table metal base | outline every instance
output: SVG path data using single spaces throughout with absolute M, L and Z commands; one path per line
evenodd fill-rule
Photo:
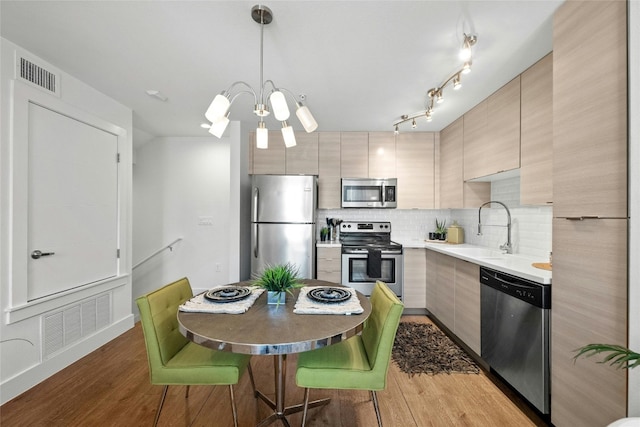
M 276 401 L 274 402 L 261 392 L 256 390 L 256 396 L 266 403 L 275 412 L 268 417 L 262 420 L 256 427 L 261 427 L 269 425 L 279 419 L 285 427 L 291 427 L 285 416 L 304 410 L 304 404 L 299 404 L 287 407 L 284 406 L 286 374 L 286 354 L 279 354 L 274 356 L 275 395 Z M 309 402 L 308 408 L 322 406 L 330 403 L 330 398 L 326 398 Z

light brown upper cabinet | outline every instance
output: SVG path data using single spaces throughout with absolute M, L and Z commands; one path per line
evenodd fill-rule
M 597 16 L 601 10 L 614 8 L 608 3 L 620 3 L 619 7 L 624 7 L 625 2 L 596 2 L 592 5 L 593 13 L 588 18 L 602 22 L 591 26 L 580 26 L 572 15 L 564 17 L 561 25 L 557 25 L 554 40 L 553 96 L 554 216 L 569 217 L 576 216 L 627 217 L 627 101 L 626 52 L 625 34 Z M 594 95 L 602 98 L 594 100 Z M 627 26 L 622 22 L 619 27 Z
M 492 169 L 488 164 L 490 160 L 487 153 L 489 143 L 487 117 L 487 111 L 488 101 L 484 100 L 466 113 L 464 114 L 463 119 L 463 177 L 464 181 L 490 174 Z
M 340 132 L 320 132 L 318 135 L 318 154 L 319 158 L 318 181 L 318 207 L 321 209 L 336 209 L 340 208 L 341 196 L 341 136 Z
M 521 74 L 521 140 L 520 199 L 522 205 L 547 205 L 552 203 L 553 199 L 553 79 L 553 54 L 549 54 Z
M 396 144 L 394 132 L 370 132 L 368 136 L 368 177 L 373 178 L 396 178 Z
M 286 165 L 286 174 L 291 174 L 318 175 L 319 171 L 318 132 L 309 133 L 303 132 L 295 132 L 296 142 L 296 146 L 285 149 Z
M 518 168 L 520 164 L 520 75 L 491 95 L 464 115 L 464 181 Z
M 520 95 L 521 91 L 520 82 L 520 75 L 489 96 L 487 109 L 488 119 L 488 131 L 490 146 L 491 162 L 493 169 L 489 173 L 496 173 L 516 169 L 520 167 Z
M 284 141 L 280 131 L 268 131 L 268 149 L 257 149 L 255 142 L 255 132 L 251 133 L 250 141 L 253 161 L 251 170 L 253 174 L 286 174 L 286 162 Z
M 369 161 L 368 132 L 341 132 L 341 172 L 340 176 L 344 178 L 365 178 L 369 177 Z
M 433 209 L 435 202 L 435 134 L 431 132 L 405 132 L 395 136 L 396 143 L 395 147 L 396 151 L 396 172 L 395 176 L 398 180 L 398 209 Z
M 249 140 L 250 146 L 250 173 L 255 174 L 294 174 L 317 175 L 319 166 L 318 149 L 318 133 L 295 132 L 297 145 L 289 148 L 285 148 L 283 137 L 281 131 L 269 131 L 268 136 L 268 149 L 257 149 L 255 142 L 255 132 L 251 132 Z
M 490 200 L 490 182 L 464 182 L 463 173 L 463 134 L 464 120 L 462 116 L 440 132 L 440 178 L 439 183 L 440 191 L 439 208 L 444 209 L 471 208 L 479 207 L 483 203 Z

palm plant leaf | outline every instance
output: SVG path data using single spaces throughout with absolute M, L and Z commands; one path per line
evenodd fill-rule
M 602 353 L 608 353 L 599 363 L 603 363 L 608 364 L 617 368 L 622 368 L 626 369 L 640 366 L 640 354 L 632 351 L 625 347 L 619 345 L 609 344 L 589 344 L 587 345 L 575 350 L 577 353 L 574 357 L 574 363 L 581 356 L 590 357 Z

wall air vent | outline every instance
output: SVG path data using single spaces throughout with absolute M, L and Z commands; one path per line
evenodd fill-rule
M 62 350 L 110 325 L 112 306 L 110 293 L 104 293 L 56 310 L 41 317 L 42 325 L 42 353 L 43 359 L 48 359 Z
M 39 65 L 31 59 L 17 52 L 16 55 L 16 78 L 29 84 L 59 97 L 60 74 L 57 70 L 53 70 L 49 67 L 45 68 L 44 66 Z

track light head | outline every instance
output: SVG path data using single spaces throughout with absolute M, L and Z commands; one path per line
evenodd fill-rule
M 454 77 L 453 82 L 453 89 L 455 90 L 459 90 L 461 87 L 461 81 L 460 74 L 458 74 Z

